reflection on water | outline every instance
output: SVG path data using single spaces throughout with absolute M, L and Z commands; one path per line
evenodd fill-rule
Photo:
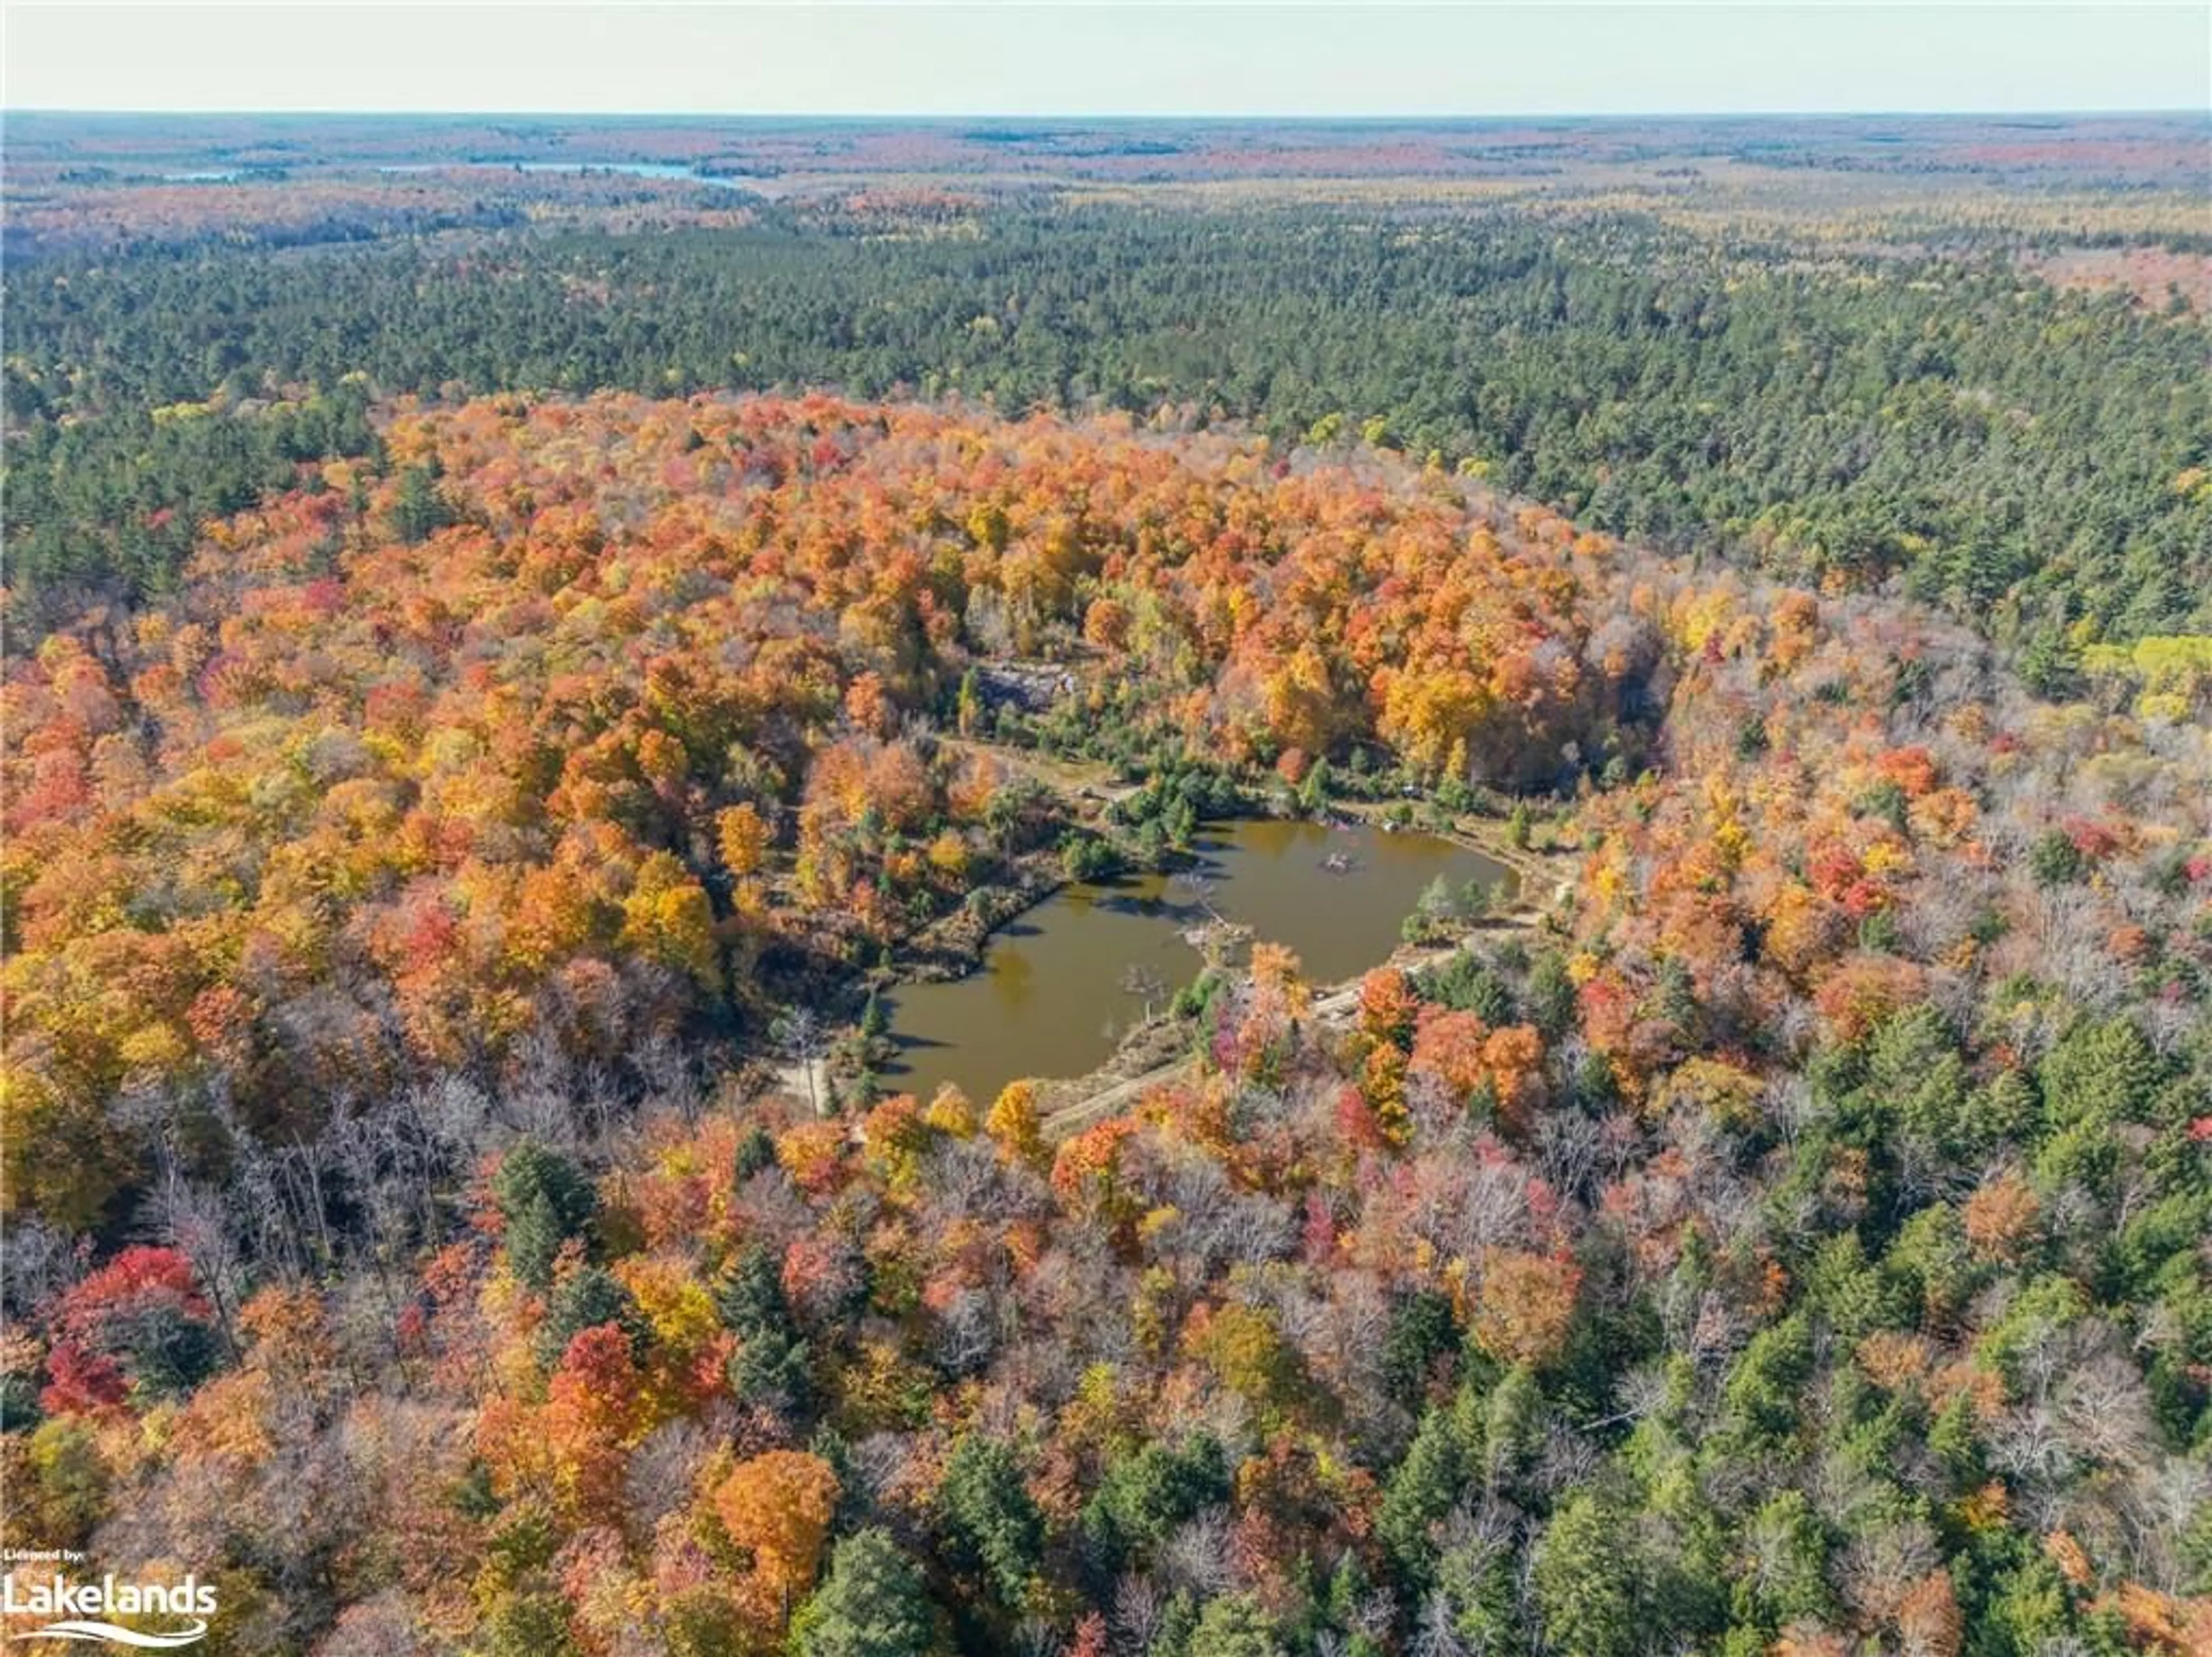
M 1036 968 L 1026 951 L 1018 947 L 1008 949 L 987 980 L 1001 1010 L 1010 1015 L 1018 1015 L 1032 999 L 1036 981 Z
M 1182 934 L 1208 917 L 1185 884 L 1148 874 L 1066 887 L 994 938 L 980 970 L 959 982 L 902 985 L 886 1000 L 900 1061 L 883 1076 L 885 1086 L 928 1097 L 942 1081 L 953 1081 L 981 1105 L 1015 1077 L 1080 1075 L 1104 1060 L 1123 1032 L 1196 975 L 1200 958 Z M 1441 874 L 1455 889 L 1473 880 L 1490 886 L 1510 877 L 1497 862 L 1437 837 L 1260 819 L 1210 826 L 1199 842 L 1202 875 L 1214 885 L 1202 898 L 1224 917 L 1297 952 L 1308 978 L 1321 984 L 1348 978 L 1388 955 L 1424 889 Z

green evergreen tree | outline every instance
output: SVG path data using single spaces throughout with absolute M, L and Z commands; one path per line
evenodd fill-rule
M 455 521 L 455 515 L 440 487 L 434 462 L 407 468 L 401 474 L 389 521 L 392 533 L 402 543 L 413 544 L 421 542 Z
M 2051 1121 L 2062 1127 L 2090 1121 L 2107 1125 L 2147 1119 L 2164 1077 L 2164 1065 L 2137 1026 L 2124 1017 L 2079 1025 L 2069 1032 L 2045 1058 L 2039 1073 Z
M 1232 1594 L 1216 1599 L 1204 1607 L 1186 1648 L 1186 1657 L 1290 1657 L 1290 1651 L 1267 1614 L 1249 1594 Z
M 1432 1407 L 1423 1417 L 1412 1445 L 1389 1480 L 1376 1520 L 1376 1532 L 1399 1571 L 1413 1582 L 1425 1582 L 1436 1556 L 1435 1529 L 1451 1511 L 1467 1482 L 1467 1457 L 1451 1410 Z
M 1665 1632 L 1646 1626 L 1642 1613 L 1643 1588 L 1634 1543 L 1615 1503 L 1590 1491 L 1578 1491 L 1562 1504 L 1536 1544 L 1532 1579 L 1547 1648 L 1565 1657 L 1639 1657 Z
M 939 1496 L 951 1557 L 964 1568 L 980 1571 L 994 1596 L 1009 1609 L 1018 1609 L 1024 1600 L 1030 1579 L 1042 1563 L 1043 1522 L 1024 1482 L 1013 1451 L 1004 1441 L 973 1434 L 960 1443 L 948 1462 Z
M 794 1616 L 789 1633 L 790 1648 L 799 1657 L 923 1657 L 944 1650 L 924 1574 L 884 1530 L 872 1526 L 836 1543 L 823 1584 Z
M 491 1183 L 492 1195 L 505 1221 L 505 1242 L 510 1266 L 520 1281 L 541 1292 L 550 1287 L 554 1260 L 565 1242 L 583 1234 L 596 1209 L 596 1197 L 589 1183 L 566 1157 L 535 1142 L 525 1140 L 507 1152 Z

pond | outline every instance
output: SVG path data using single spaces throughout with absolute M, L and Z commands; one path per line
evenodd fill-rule
M 1257 819 L 1208 826 L 1197 846 L 1206 892 L 1155 874 L 1066 886 L 995 934 L 978 971 L 957 982 L 902 984 L 885 1002 L 900 1060 L 881 1077 L 885 1088 L 927 1097 L 949 1081 L 983 1106 L 1012 1079 L 1083 1075 L 1107 1059 L 1123 1033 L 1197 975 L 1202 959 L 1183 933 L 1209 918 L 1206 908 L 1298 953 L 1308 981 L 1326 985 L 1352 978 L 1389 956 L 1425 889 L 1441 875 L 1456 892 L 1472 881 L 1490 888 L 1511 882 L 1510 872 L 1492 859 L 1434 835 Z

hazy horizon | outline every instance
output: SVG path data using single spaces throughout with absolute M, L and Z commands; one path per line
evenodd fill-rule
M 2199 4 L 1529 4 L 853 5 L 690 7 L 613 3 L 571 6 L 359 4 L 299 6 L 80 3 L 9 3 L 0 107 L 18 113 L 520 115 L 880 119 L 1431 119 L 2192 113 L 2212 108 L 2212 9 Z
M 1293 111 L 1206 112 L 1193 111 L 1067 113 L 1050 110 L 952 111 L 908 113 L 854 109 L 784 113 L 707 110 L 460 107 L 431 109 L 352 108 L 320 110 L 271 107 L 190 109 L 8 105 L 0 113 L 11 117 L 193 121 L 245 119 L 313 120 L 557 120 L 591 123 L 661 123 L 694 121 L 785 126 L 805 124 L 910 125 L 1054 124 L 1072 125 L 1264 123 L 1320 126 L 1441 126 L 1546 123 L 1757 122 L 1772 120 L 1999 120 L 2020 123 L 2087 119 L 2202 119 L 2212 127 L 2212 107 L 2175 107 L 1872 108 L 1601 110 L 1532 110 L 1492 113 L 1317 113 Z

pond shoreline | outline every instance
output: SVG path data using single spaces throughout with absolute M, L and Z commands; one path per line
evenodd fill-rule
M 1154 1088 L 1179 1080 L 1200 1062 L 1185 1040 L 1182 1022 L 1170 1014 L 1135 1029 L 1094 1069 L 1080 1077 L 1043 1079 L 1039 1083 L 1042 1135 L 1056 1143 L 1091 1124 L 1139 1103 Z M 1343 1025 L 1353 1009 L 1366 975 L 1391 966 L 1410 972 L 1440 964 L 1485 935 L 1501 930 L 1530 931 L 1540 925 L 1545 912 L 1538 910 L 1502 915 L 1444 944 L 1403 944 L 1355 976 L 1336 984 L 1314 986 L 1309 1020 L 1316 1029 Z
M 1207 863 L 1207 839 L 1245 824 L 1296 823 L 1333 832 L 1408 836 L 1421 842 L 1442 842 L 1502 869 L 1506 899 L 1488 924 L 1519 928 L 1533 925 L 1558 893 L 1568 855 L 1561 850 L 1514 845 L 1504 821 L 1438 809 L 1431 800 L 1331 797 L 1318 813 L 1298 810 L 1281 790 L 1251 791 L 1246 811 L 1204 823 L 1196 847 L 1169 853 L 1149 863 L 1137 856 L 1129 834 L 1109 818 L 1110 806 L 1134 791 L 1103 767 L 997 743 L 962 740 L 1047 785 L 1064 813 L 1065 829 L 1095 833 L 1112 846 L 1121 859 L 1121 872 L 1099 883 L 1071 875 L 1056 845 L 1018 853 L 958 907 L 890 943 L 884 964 L 845 976 L 816 1003 L 825 1009 L 817 1076 L 844 1090 L 872 1074 L 878 1097 L 927 1089 L 905 1075 L 902 1057 L 911 1047 L 896 1030 L 871 1039 L 864 1030 L 864 1016 L 878 999 L 896 1004 L 901 990 L 965 984 L 987 970 L 994 947 L 1037 911 L 1079 887 L 1111 894 Z M 1163 1009 L 1110 1036 L 1108 1051 L 1082 1072 L 1036 1075 L 1049 1098 L 1062 1102 L 1163 1064 L 1182 1037 L 1174 1016 Z M 753 1075 L 788 1092 L 804 1073 L 799 1065 L 755 1052 Z M 1395 940 L 1361 970 L 1387 963 L 1416 947 Z M 1192 974 L 1205 957 L 1193 945 Z M 1401 821 L 1410 808 L 1420 811 L 1419 822 Z
M 1261 810 L 1206 823 L 1187 856 L 1104 880 L 1037 880 L 1038 899 L 1018 910 L 1009 902 L 950 937 L 943 933 L 916 972 L 911 952 L 875 983 L 883 1014 L 868 1065 L 880 1088 L 926 1094 L 949 1081 L 978 1100 L 1014 1080 L 1087 1075 L 1147 1025 L 1206 966 L 1231 962 L 1255 937 L 1286 945 L 1323 984 L 1363 970 L 1401 945 L 1403 921 L 1425 901 L 1442 901 L 1437 925 L 1481 916 L 1503 890 L 1506 905 L 1526 874 L 1463 837 L 1412 829 L 1395 832 L 1358 817 L 1316 818 Z

